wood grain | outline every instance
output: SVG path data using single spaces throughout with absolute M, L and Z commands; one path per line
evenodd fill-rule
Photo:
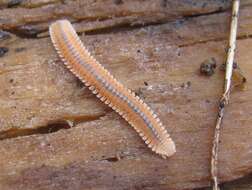
M 80 37 L 92 54 L 96 55 L 97 60 L 125 85 L 129 87 L 156 111 L 176 143 L 177 151 L 173 157 L 163 160 L 149 150 L 128 124 L 115 113 L 104 105 L 70 72 L 65 67 L 55 53 L 49 37 L 31 39 L 16 37 L 13 32 L 8 39 L 0 39 L 1 46 L 10 49 L 0 60 L 0 132 L 6 136 L 0 141 L 0 189 L 7 190 L 26 189 L 30 190 L 41 189 L 65 190 L 96 189 L 189 189 L 211 185 L 209 168 L 211 145 L 218 101 L 222 89 L 224 73 L 220 69 L 224 59 L 230 12 L 223 11 L 215 13 L 208 7 L 196 9 L 209 14 L 182 18 L 174 17 L 172 22 L 150 26 L 128 26 L 122 29 L 117 27 Z M 237 54 L 236 59 L 248 81 L 244 90 L 233 89 L 230 105 L 225 115 L 220 145 L 220 170 L 219 175 L 221 183 L 242 177 L 252 172 L 251 137 L 251 105 L 252 90 L 251 81 L 251 33 L 251 6 L 243 4 L 240 15 Z M 201 76 L 199 70 L 201 63 L 213 57 L 216 59 L 216 69 L 211 77 Z M 180 1 L 184 6 L 183 10 L 186 15 L 198 14 L 191 1 Z M 40 16 L 30 13 L 35 9 L 25 10 L 29 16 L 25 21 L 34 19 L 35 23 L 29 22 L 33 26 L 41 26 L 42 22 L 35 25 Z M 12 23 L 13 28 L 23 26 L 19 21 L 1 18 L 0 23 Z M 77 28 L 95 22 L 83 20 L 76 24 Z M 15 10 L 11 8 L 5 18 L 14 18 Z M 217 7 L 225 1 L 212 1 L 211 6 Z M 45 19 L 46 26 L 54 19 Z M 51 129 L 61 123 L 61 127 L 57 130 Z M 63 18 L 63 15 L 55 14 L 55 18 Z M 41 128 L 47 129 L 47 133 L 40 131 Z M 12 136 L 5 131 L 9 131 L 17 136 Z M 16 12 L 24 9 L 17 7 Z M 125 8 L 117 10 L 122 13 Z M 82 10 L 79 14 L 88 13 Z M 90 5 L 87 9 L 92 13 Z M 43 10 L 49 10 L 46 5 Z M 124 1 L 124 8 L 128 5 Z

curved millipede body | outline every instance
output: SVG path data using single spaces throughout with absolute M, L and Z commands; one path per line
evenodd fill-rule
M 70 71 L 79 78 L 100 100 L 109 106 L 124 118 L 139 134 L 148 146 L 150 148 L 155 152 L 165 158 L 174 154 L 175 152 L 175 145 L 155 113 L 141 99 L 115 79 L 89 52 L 82 43 L 76 33 L 70 22 L 66 20 L 62 20 L 54 22 L 50 27 L 50 36 L 54 46 L 62 60 Z

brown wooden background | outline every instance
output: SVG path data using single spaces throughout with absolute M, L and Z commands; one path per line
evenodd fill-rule
M 17 190 L 21 189 L 32 190 L 39 189 L 44 190 L 117 189 L 189 189 L 210 186 L 209 165 L 212 139 L 216 116 L 218 100 L 222 91 L 224 72 L 220 70 L 225 58 L 225 52 L 229 30 L 231 1 L 227 0 L 108 0 L 84 0 L 80 1 L 40 0 L 33 1 L 23 0 L 0 0 L 0 151 L 0 190 Z M 177 154 L 165 161 L 150 151 L 130 126 L 115 113 L 97 100 L 63 65 L 55 53 L 48 35 L 48 25 L 54 21 L 63 18 L 70 20 L 78 31 L 82 40 L 94 55 L 115 77 L 145 100 L 158 114 L 177 145 Z M 252 170 L 252 87 L 251 83 L 252 59 L 252 0 L 242 0 L 239 22 L 238 46 L 236 59 L 248 81 L 244 90 L 234 89 L 231 96 L 231 101 L 226 111 L 220 143 L 220 166 L 219 175 L 222 182 L 230 181 L 248 175 Z M 216 60 L 217 67 L 214 74 L 209 77 L 200 74 L 199 69 L 202 62 L 212 58 Z M 239 182 L 234 182 L 224 185 L 224 189 L 251 189 L 251 175 Z

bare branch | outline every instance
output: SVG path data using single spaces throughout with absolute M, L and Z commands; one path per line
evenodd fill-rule
M 214 137 L 212 150 L 211 167 L 211 175 L 213 183 L 213 190 L 219 190 L 218 183 L 218 157 L 219 141 L 221 125 L 224 114 L 224 109 L 226 104 L 227 105 L 229 101 L 230 90 L 231 88 L 231 84 L 233 69 L 234 56 L 236 47 L 237 26 L 238 20 L 238 14 L 239 10 L 240 0 L 233 0 L 232 18 L 231 25 L 228 51 L 227 55 L 226 66 L 225 83 L 224 88 L 224 92 L 221 99 L 220 98 L 218 116 L 217 118 Z

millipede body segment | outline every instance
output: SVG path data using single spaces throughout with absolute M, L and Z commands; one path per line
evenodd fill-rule
M 51 39 L 56 50 L 62 60 L 69 70 L 84 83 L 99 99 L 110 107 L 123 117 L 138 133 L 149 147 L 155 152 L 165 158 L 174 154 L 175 152 L 175 145 L 166 130 L 157 116 L 141 99 L 115 79 L 90 53 L 82 43 L 75 31 L 70 22 L 66 20 L 59 20 L 52 24 L 49 30 Z

